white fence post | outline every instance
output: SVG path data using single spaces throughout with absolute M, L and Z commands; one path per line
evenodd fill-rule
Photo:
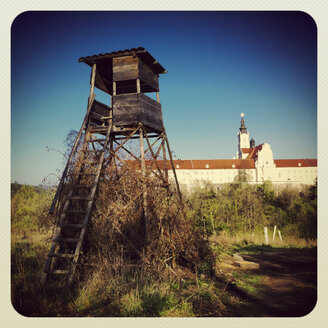
M 278 230 L 278 233 L 281 243 L 283 242 L 280 230 Z
M 274 229 L 272 242 L 273 241 L 274 243 L 275 237 L 277 227 L 275 224 Z
M 266 246 L 267 245 L 269 244 L 268 233 L 268 228 L 266 227 L 264 227 L 265 242 Z

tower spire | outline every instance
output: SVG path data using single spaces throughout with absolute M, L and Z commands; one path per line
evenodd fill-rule
M 241 133 L 247 133 L 247 129 L 245 125 L 245 122 L 243 118 L 244 117 L 244 113 L 242 113 L 240 114 L 241 118 L 241 127 L 239 129 Z
M 249 153 L 245 152 L 245 154 L 242 149 L 246 148 L 250 148 L 250 145 L 249 134 L 245 125 L 244 118 L 244 113 L 242 113 L 240 114 L 241 118 L 241 125 L 239 129 L 240 131 L 238 134 L 238 151 L 237 155 L 239 159 L 243 159 L 247 157 Z

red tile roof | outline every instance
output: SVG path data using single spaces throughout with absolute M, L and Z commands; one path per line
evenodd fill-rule
M 246 159 L 255 159 L 257 157 L 258 151 L 260 151 L 262 148 L 263 144 L 261 144 L 257 146 L 251 149 L 253 150 L 249 153 L 249 154 Z
M 174 165 L 176 169 L 198 169 L 196 170 L 203 169 L 251 169 L 255 168 L 254 160 L 240 159 L 213 159 L 211 160 L 174 160 Z M 160 163 L 161 166 L 164 163 Z M 159 163 L 163 161 L 158 161 Z M 166 162 L 169 164 L 169 161 Z M 177 164 L 179 167 L 177 168 Z M 170 165 L 167 166 L 170 167 Z
M 302 164 L 299 166 L 304 167 L 317 167 L 317 159 L 276 159 L 278 160 L 274 160 L 274 162 L 276 165 L 276 167 L 299 167 L 298 163 Z
M 188 170 L 195 169 L 199 170 L 202 169 L 206 170 L 215 169 L 255 169 L 255 159 L 213 159 L 211 160 L 173 160 L 174 166 L 176 170 Z M 317 167 L 317 159 L 279 159 L 274 161 L 277 167 L 299 167 L 297 163 L 301 163 L 301 167 Z M 170 170 L 171 168 L 171 164 L 169 160 L 164 161 L 162 160 L 157 160 L 157 164 L 161 169 L 165 167 Z M 126 161 L 131 165 L 137 168 L 141 168 L 140 161 Z M 146 159 L 146 166 L 149 167 L 152 161 Z M 156 165 L 154 161 L 152 168 L 156 170 Z

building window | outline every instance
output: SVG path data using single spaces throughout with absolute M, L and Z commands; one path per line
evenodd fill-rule
M 299 168 L 301 165 L 301 163 L 298 163 Z
M 232 164 L 232 168 L 235 168 L 235 164 Z
M 176 166 L 177 169 L 181 167 L 180 166 L 178 163 Z
M 209 164 L 205 164 L 207 165 L 204 167 L 209 168 Z

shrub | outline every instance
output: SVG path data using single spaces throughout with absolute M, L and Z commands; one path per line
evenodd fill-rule
M 12 228 L 19 228 L 36 230 L 44 228 L 49 228 L 53 223 L 53 218 L 48 214 L 48 210 L 53 196 L 53 193 L 50 191 L 39 187 L 35 187 L 26 185 L 21 185 L 16 191 L 13 195 L 11 202 L 11 212 Z

